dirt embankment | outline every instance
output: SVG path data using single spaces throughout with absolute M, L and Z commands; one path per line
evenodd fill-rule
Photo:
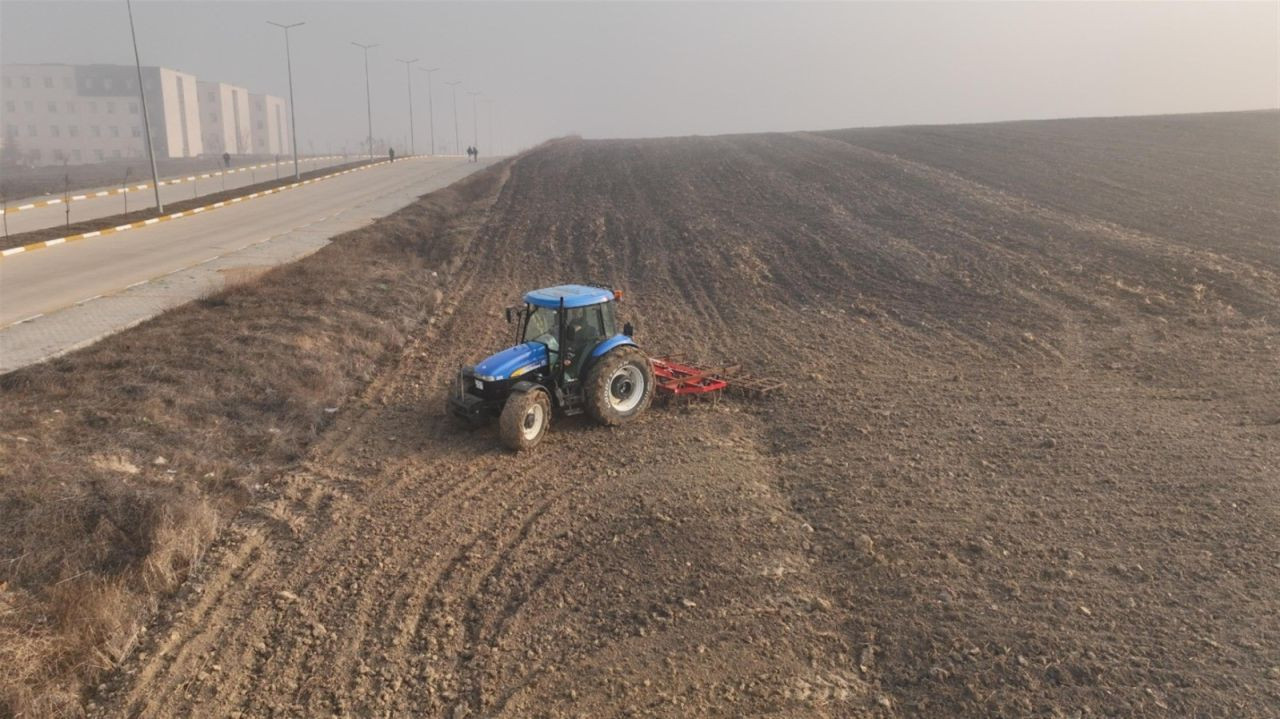
M 422 716 L 1269 716 L 1280 701 L 1280 500 L 1280 275 L 1255 249 L 1274 235 L 1265 198 L 1219 193 L 1222 172 L 1265 183 L 1280 166 L 1275 146 L 1255 142 L 1265 131 L 1222 133 L 1234 114 L 1177 123 L 1149 117 L 1137 145 L 1131 131 L 1091 124 L 1034 173 L 1021 146 L 954 138 L 933 153 L 888 152 L 865 138 L 804 134 L 551 144 L 516 159 L 498 197 L 475 226 L 433 324 L 409 336 L 359 396 L 232 524 L 119 670 L 85 700 L 101 716 L 417 715 Z M 736 360 L 792 385 L 775 400 L 657 407 L 640 422 L 616 431 L 561 419 L 538 451 L 512 457 L 489 431 L 462 431 L 440 413 L 444 385 L 458 364 L 505 343 L 501 309 L 529 288 L 585 278 L 625 289 L 624 311 L 647 348 Z M 1157 222 L 1169 205 L 1230 230 L 1196 243 L 1162 233 Z M 1188 159 L 1177 182 L 1142 172 L 1161 147 Z M 1025 192 L 984 175 L 1005 164 L 1032 177 Z M 1088 176 L 1127 177 L 1101 207 Z M 1108 148 L 1081 165 L 1076 144 Z M 912 144 L 889 129 L 877 141 Z
M 346 234 L 314 256 L 183 307 L 72 355 L 0 376 L 0 666 L 0 715 L 43 716 L 79 712 L 81 680 L 90 680 L 128 654 L 145 636 L 145 625 L 160 596 L 181 583 L 231 516 L 258 497 L 279 471 L 298 462 L 360 390 L 383 371 L 409 337 L 418 335 L 435 311 L 478 213 L 491 203 L 501 182 L 500 168 L 459 183 L 365 229 Z

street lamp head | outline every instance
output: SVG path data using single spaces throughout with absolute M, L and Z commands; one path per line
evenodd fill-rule
M 366 50 L 375 48 L 379 46 L 378 44 L 368 44 L 368 45 L 353 41 L 350 43 L 356 46 L 360 47 Z
M 286 30 L 306 24 L 305 22 L 300 22 L 289 24 L 283 24 L 272 21 L 265 21 L 269 24 Z
M 396 58 L 397 61 L 402 62 L 408 64 L 406 65 L 415 63 L 419 61 L 419 59 L 406 60 L 404 59 Z

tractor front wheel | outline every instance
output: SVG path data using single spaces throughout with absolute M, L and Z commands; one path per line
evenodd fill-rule
M 600 423 L 613 426 L 625 423 L 644 412 L 651 403 L 655 390 L 653 369 L 647 356 L 634 346 L 624 345 L 609 352 L 595 362 L 588 374 L 586 388 L 586 407 L 589 414 Z
M 514 392 L 507 398 L 499 419 L 499 434 L 502 441 L 510 449 L 518 451 L 531 449 L 538 444 L 545 434 L 549 425 L 551 413 L 550 402 L 547 393 L 538 389 L 526 392 Z

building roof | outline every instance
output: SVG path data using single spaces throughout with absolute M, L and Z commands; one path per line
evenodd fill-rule
M 536 306 L 554 308 L 559 307 L 562 298 L 566 308 L 582 307 L 610 301 L 614 298 L 613 292 L 608 289 L 583 285 L 567 284 L 531 291 L 525 295 L 525 302 Z

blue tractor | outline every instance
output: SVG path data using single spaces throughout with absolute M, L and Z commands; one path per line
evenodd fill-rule
M 655 390 L 654 371 L 647 355 L 633 342 L 631 324 L 617 327 L 616 306 L 622 293 L 599 287 L 569 284 L 536 290 L 525 294 L 523 306 L 506 309 L 507 322 L 514 325 L 517 344 L 490 356 L 476 364 L 462 367 L 448 399 L 449 412 L 477 426 L 497 417 L 502 443 L 517 451 L 534 448 L 546 433 L 554 407 L 565 415 L 585 413 L 604 425 L 621 425 L 642 414 L 652 401 Z

